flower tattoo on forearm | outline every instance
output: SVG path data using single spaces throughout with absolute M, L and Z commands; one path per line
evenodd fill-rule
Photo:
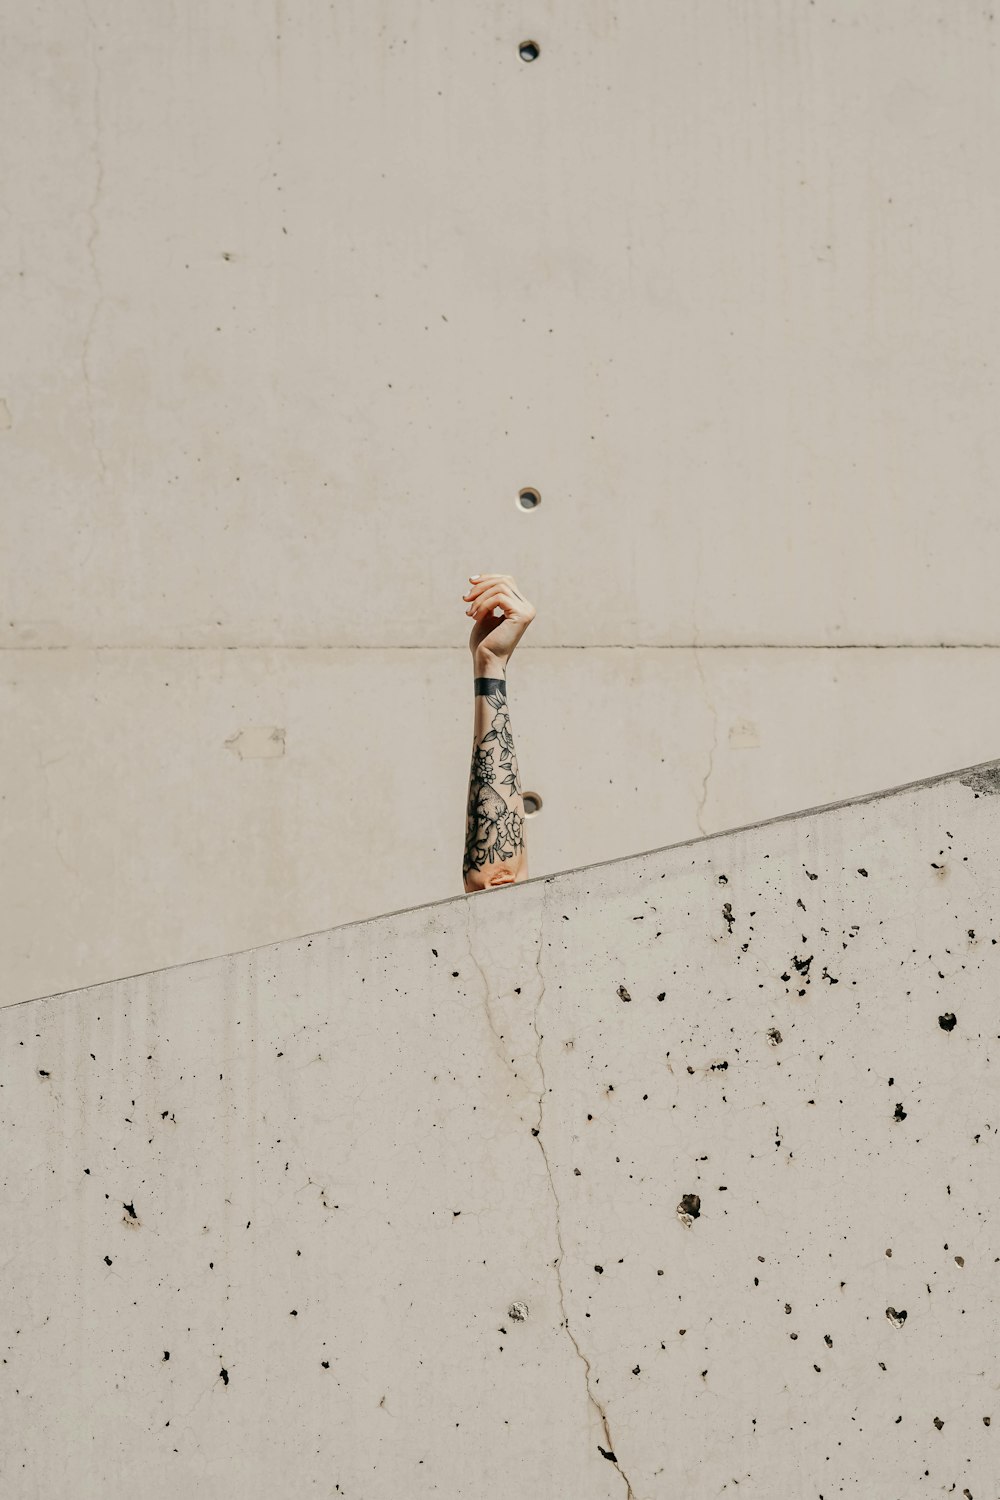
M 474 750 L 470 782 L 464 874 L 484 868 L 486 864 L 513 858 L 522 852 L 524 841 L 524 820 L 522 814 L 498 792 L 497 787 L 508 787 L 514 796 L 520 797 L 518 768 L 510 729 L 505 680 L 490 678 L 488 691 L 484 694 L 494 711 L 491 727 Z M 499 767 L 494 763 L 494 749 L 498 751 Z

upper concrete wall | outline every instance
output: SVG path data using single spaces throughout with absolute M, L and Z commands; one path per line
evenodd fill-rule
M 988 6 L 938 0 L 550 1 L 545 5 L 340 1 L 33 2 L 9 7 L 0 72 L 3 273 L 0 287 L 0 754 L 3 1002 L 350 920 L 459 891 L 472 708 L 460 594 L 473 571 L 513 572 L 539 610 L 512 672 L 512 719 L 522 771 L 544 807 L 527 829 L 535 873 L 593 862 L 984 760 L 1000 750 L 1000 634 L 995 597 L 1000 429 L 996 422 L 997 22 Z M 542 504 L 517 509 L 526 485 Z
M 5 90 L 14 167 L 4 192 L 12 257 L 4 304 L 11 519 L 19 545 L 4 599 L 6 639 L 20 645 L 352 645 L 455 644 L 454 582 L 488 566 L 484 542 L 545 583 L 546 608 L 533 643 L 1000 643 L 994 609 L 996 517 L 987 504 L 1000 456 L 992 380 L 998 336 L 994 268 L 1000 206 L 989 192 L 1000 121 L 996 23 L 987 7 L 908 0 L 694 4 L 551 3 L 530 20 L 512 4 L 341 4 L 296 9 L 255 0 L 182 0 L 169 12 L 103 0 L 77 10 L 49 0 L 12 15 Z M 543 498 L 527 527 L 514 504 L 526 484 Z M 541 48 L 533 63 L 518 56 L 528 38 Z
M 1 1467 L 5 1500 L 118 1500 L 204 1494 L 234 1500 L 314 1493 L 351 1500 L 576 1496 L 583 1500 L 862 1495 L 992 1494 L 998 1416 L 994 1317 L 1000 763 L 690 844 L 10 1008 L 1 1017 L 0 1263 L 4 1264 Z

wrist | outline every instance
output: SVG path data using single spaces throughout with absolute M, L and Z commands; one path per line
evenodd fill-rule
M 506 677 L 507 663 L 505 659 L 496 657 L 489 654 L 480 652 L 473 655 L 474 677 Z

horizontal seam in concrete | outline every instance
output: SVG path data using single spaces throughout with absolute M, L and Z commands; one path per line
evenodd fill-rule
M 1000 650 L 1000 643 L 967 642 L 947 643 L 943 642 L 869 643 L 850 642 L 834 643 L 780 643 L 772 642 L 742 643 L 700 641 L 696 643 L 659 643 L 649 642 L 533 645 L 520 648 L 522 652 L 568 650 L 684 650 L 688 651 L 721 650 L 837 651 L 850 650 Z M 34 653 L 64 651 L 90 652 L 237 651 L 468 651 L 468 645 L 379 644 L 200 644 L 156 643 L 140 645 L 86 644 L 12 645 L 0 643 L 0 651 L 15 653 Z
M 967 777 L 975 773 L 994 771 L 1000 774 L 1000 758 L 971 766 L 938 774 L 867 794 L 809 808 L 797 810 L 755 823 L 727 829 L 675 843 L 534 877 L 507 887 L 506 891 L 519 891 L 539 882 L 550 882 L 558 877 L 606 867 L 654 854 L 688 847 L 783 822 L 876 801 L 905 792 Z M 387 918 L 485 895 L 483 891 L 467 892 L 341 924 L 233 951 L 96 982 L 65 991 L 26 999 L 0 1009 L 0 1014 L 21 1005 L 38 1003 L 149 975 L 240 956 L 284 944 L 296 942 Z M 504 899 L 504 893 L 498 888 L 489 894 L 494 901 Z

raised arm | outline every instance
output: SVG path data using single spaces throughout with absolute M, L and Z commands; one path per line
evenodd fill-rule
M 507 669 L 511 653 L 536 614 L 533 606 L 517 591 L 510 575 L 475 575 L 465 596 L 474 625 L 469 644 L 473 660 L 474 688 L 474 733 L 467 808 L 467 825 L 463 869 L 463 886 L 468 893 L 528 879 L 523 802 L 507 704 Z

